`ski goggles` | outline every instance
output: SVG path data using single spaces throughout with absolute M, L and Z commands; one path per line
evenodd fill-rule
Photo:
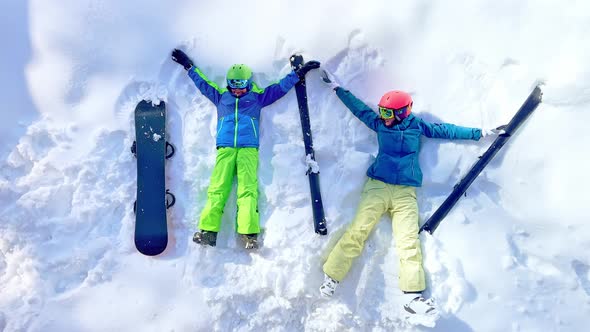
M 410 106 L 409 105 L 398 109 L 392 109 L 379 106 L 379 111 L 381 118 L 386 119 L 390 119 L 394 118 L 394 117 L 398 119 L 405 118 L 405 114 L 407 113 L 408 109 Z
M 247 79 L 228 79 L 227 82 L 229 87 L 233 89 L 242 89 L 247 88 L 249 84 L 249 80 Z

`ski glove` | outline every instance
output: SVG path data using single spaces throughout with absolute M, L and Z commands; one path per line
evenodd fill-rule
M 308 72 L 313 69 L 319 68 L 320 66 L 320 62 L 313 60 L 311 60 L 302 65 L 301 67 L 295 70 L 295 72 L 300 79 L 303 79 L 307 73 Z
M 192 61 L 190 59 L 183 51 L 178 49 L 174 49 L 171 56 L 172 60 L 178 63 L 184 67 L 184 69 L 188 71 L 193 65 Z
M 339 87 L 339 85 L 331 73 L 323 69 L 320 72 L 320 76 L 323 82 L 327 85 L 333 90 L 334 90 Z
M 487 136 L 498 135 L 504 134 L 505 133 L 505 129 L 506 125 L 495 128 L 482 128 L 481 131 L 481 137 L 483 138 Z

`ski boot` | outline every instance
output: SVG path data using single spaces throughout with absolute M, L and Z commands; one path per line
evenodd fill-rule
M 244 244 L 245 249 L 257 249 L 259 248 L 257 236 L 259 234 L 240 234 L 240 236 Z
M 325 273 L 324 277 L 324 281 L 320 287 L 319 289 L 322 297 L 332 297 L 339 283 L 339 281 L 333 279 Z
M 195 233 L 193 237 L 193 241 L 198 244 L 203 245 L 207 245 L 215 247 L 216 246 L 216 242 L 217 232 L 201 230 L 201 231 Z

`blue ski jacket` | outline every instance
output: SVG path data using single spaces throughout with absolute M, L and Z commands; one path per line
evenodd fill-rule
M 254 83 L 250 83 L 247 93 L 239 97 L 233 96 L 227 88 L 219 88 L 218 85 L 211 81 L 195 66 L 188 70 L 188 74 L 202 94 L 217 106 L 217 132 L 216 147 L 259 147 L 259 125 L 260 113 L 262 108 L 271 104 L 282 97 L 299 81 L 299 77 L 293 71 L 278 82 L 270 85 L 264 89 L 258 88 Z
M 419 153 L 421 145 L 420 139 L 421 135 L 431 138 L 462 139 L 479 140 L 481 136 L 481 129 L 475 128 L 462 127 L 446 123 L 435 124 L 427 122 L 411 114 L 400 122 L 388 128 L 377 114 L 369 107 L 347 90 L 338 87 L 335 92 L 339 98 L 351 111 L 357 117 L 371 129 L 376 132 L 379 145 L 378 154 L 374 162 L 367 171 L 367 176 L 391 184 L 421 187 L 423 175 L 419 163 Z

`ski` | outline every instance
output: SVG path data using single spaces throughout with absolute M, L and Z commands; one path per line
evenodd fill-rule
M 457 183 L 451 193 L 442 204 L 424 224 L 420 229 L 420 232 L 425 231 L 432 234 L 475 179 L 493 158 L 524 122 L 535 110 L 542 101 L 542 92 L 539 86 L 536 86 L 524 103 L 516 113 L 508 124 L 503 128 L 504 132 L 497 137 L 492 144 L 480 158 L 472 167 L 466 175 Z
M 296 93 L 302 127 L 303 137 L 308 168 L 307 173 L 309 180 L 315 232 L 321 235 L 327 235 L 327 229 L 323 206 L 320 189 L 319 173 L 316 166 L 310 123 L 306 89 L 305 78 L 302 78 L 295 86 Z M 300 68 L 304 63 L 302 55 L 295 54 L 291 56 L 290 61 L 291 65 L 294 70 Z

